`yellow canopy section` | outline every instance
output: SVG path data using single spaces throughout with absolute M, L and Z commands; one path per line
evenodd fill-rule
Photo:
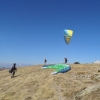
M 69 45 L 70 41 L 70 37 L 66 37 L 66 41 Z
M 71 30 L 67 30 L 70 37 L 71 36 L 73 35 L 73 31 Z
M 73 30 L 71 30 L 65 29 L 64 32 L 64 38 L 66 43 L 69 44 L 72 36 L 73 36 Z

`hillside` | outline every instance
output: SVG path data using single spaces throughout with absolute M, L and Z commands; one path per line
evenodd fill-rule
M 71 65 L 72 69 L 72 70 L 66 73 L 61 73 L 54 75 L 50 74 L 55 70 L 53 69 L 41 69 L 42 65 L 34 66 L 30 66 L 18 68 L 18 70 L 15 76 L 16 76 L 15 78 L 11 78 L 11 74 L 8 71 L 8 70 L 9 69 L 0 71 L 0 100 L 100 100 L 100 91 L 99 87 L 97 90 L 95 89 L 91 92 L 86 93 L 82 93 L 83 90 L 93 87 L 100 86 L 100 83 L 99 78 L 100 72 L 98 72 L 98 70 L 100 67 L 100 65 L 96 64 L 75 64 L 77 65 L 73 64 Z M 87 89 L 86 91 L 88 91 Z M 81 97 L 80 95 L 81 93 Z

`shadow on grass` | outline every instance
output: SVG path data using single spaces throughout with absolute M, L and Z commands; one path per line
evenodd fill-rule
M 17 75 L 13 77 L 10 78 L 14 78 L 19 76 L 21 75 Z
M 15 75 L 17 76 L 13 76 L 16 77 L 21 76 L 19 75 Z

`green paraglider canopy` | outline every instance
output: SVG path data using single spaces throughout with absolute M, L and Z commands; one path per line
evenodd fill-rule
M 41 68 L 46 68 L 55 69 L 55 72 L 51 73 L 51 74 L 64 73 L 69 71 L 70 69 L 71 71 L 71 67 L 69 65 L 65 64 L 52 64 L 50 65 L 45 65 Z

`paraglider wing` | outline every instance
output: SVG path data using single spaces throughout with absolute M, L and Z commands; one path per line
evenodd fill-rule
M 73 31 L 71 30 L 69 30 L 65 29 L 64 32 L 64 39 L 67 44 L 69 44 L 72 36 L 73 35 Z
M 44 68 L 55 69 L 55 72 L 50 73 L 52 74 L 63 73 L 70 71 L 68 70 L 71 70 L 71 67 L 69 65 L 65 64 L 52 64 L 50 65 L 45 65 L 41 68 Z

